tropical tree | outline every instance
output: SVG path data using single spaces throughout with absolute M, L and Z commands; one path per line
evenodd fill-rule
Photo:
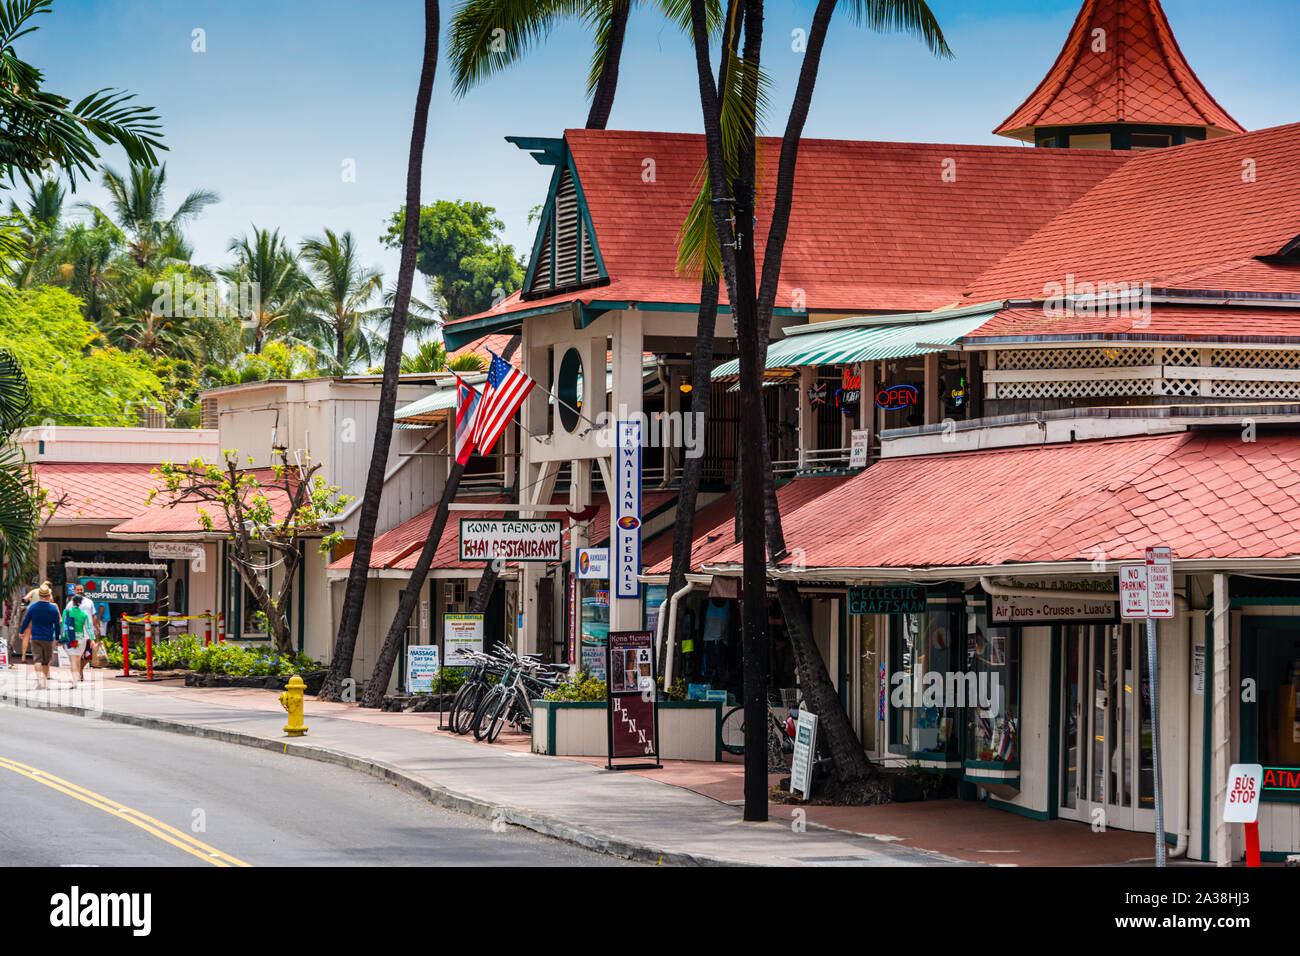
M 436 72 L 439 29 L 439 6 L 437 0 L 424 0 L 425 31 L 421 73 L 418 83 L 409 148 L 404 214 L 396 292 L 392 309 L 371 460 L 359 515 L 357 537 L 343 603 L 339 628 L 330 667 L 319 695 L 323 698 L 337 701 L 342 695 L 344 679 L 349 679 L 367 583 L 380 502 L 391 444 L 400 370 L 418 250 L 421 174 L 432 88 Z M 376 674 L 387 659 L 385 673 L 390 674 L 396 650 L 386 642 L 376 666 Z M 416 595 L 404 595 L 402 607 L 412 598 L 405 614 L 409 617 Z
M 184 240 L 183 226 L 209 205 L 219 201 L 218 194 L 209 190 L 192 190 L 170 215 L 165 214 L 166 165 L 148 166 L 133 164 L 126 178 L 106 166 L 102 174 L 102 184 L 110 196 L 110 213 L 90 204 L 84 205 L 95 214 L 96 220 L 109 224 L 117 230 L 131 261 L 141 269 L 159 268 L 168 259 L 188 260 L 190 251 Z
M 370 350 L 365 323 L 383 310 L 364 308 L 382 288 L 382 276 L 379 270 L 364 267 L 359 260 L 359 255 L 351 232 L 345 232 L 340 236 L 326 228 L 322 236 L 308 238 L 302 245 L 301 254 L 313 283 L 303 291 L 303 304 L 310 314 L 325 327 L 333 338 L 335 366 L 340 374 L 349 367 L 349 336 L 353 356 L 369 362 Z
M 67 97 L 42 89 L 43 72 L 17 55 L 14 42 L 39 28 L 32 21 L 37 14 L 50 12 L 51 0 L 5 0 L 0 5 L 0 167 L 12 182 L 18 177 L 31 186 L 33 178 L 42 178 L 51 167 L 67 173 L 74 190 L 79 175 L 88 179 L 99 156 L 96 143 L 122 146 L 132 164 L 154 165 L 157 161 L 156 150 L 163 149 L 157 116 L 151 108 L 129 103 L 134 95 L 111 89 L 99 89 L 73 104 Z
M 236 264 L 220 272 L 224 279 L 236 287 L 245 284 L 255 292 L 249 300 L 251 306 L 242 317 L 244 326 L 248 331 L 254 354 L 260 353 L 268 337 L 302 341 L 301 328 L 309 282 L 293 252 L 277 230 L 257 229 L 254 225 L 252 234 L 232 239 L 228 249 L 236 255 Z
M 735 325 L 740 362 L 741 434 L 742 611 L 746 728 L 745 820 L 767 819 L 766 769 L 763 730 L 766 713 L 768 646 L 766 602 L 767 552 L 778 562 L 786 552 L 779 516 L 774 506 L 770 461 L 760 451 L 766 444 L 762 380 L 773 308 L 790 215 L 799 142 L 811 102 L 825 39 L 838 0 L 818 0 L 781 147 L 771 221 L 759 276 L 749 225 L 755 221 L 756 130 L 745 130 L 733 175 L 727 176 L 719 89 L 712 77 L 703 0 L 691 0 L 692 32 L 705 133 L 714 224 Z M 779 580 L 776 588 L 791 637 L 802 686 L 813 710 L 820 716 L 840 781 L 862 778 L 872 770 L 840 704 L 812 636 L 795 586 Z M 951 55 L 938 24 L 924 0 L 846 0 L 847 11 L 859 22 L 875 30 L 901 29 L 919 36 L 937 55 Z M 757 71 L 762 42 L 763 0 L 745 0 L 743 61 Z
M 520 60 L 533 45 L 543 40 L 561 21 L 576 18 L 584 23 L 593 35 L 594 47 L 586 90 L 591 103 L 585 127 L 589 129 L 606 129 L 617 87 L 621 55 L 631 3 L 625 0 L 469 0 L 453 15 L 449 43 L 449 55 L 454 91 L 460 97 L 479 82 Z M 690 28 L 689 4 L 681 0 L 655 0 L 656 7 L 685 30 Z M 716 26 L 718 6 L 716 0 L 710 0 L 711 27 Z
M 521 287 L 525 271 L 512 246 L 501 242 L 498 237 L 505 224 L 497 217 L 495 208 L 477 202 L 440 200 L 420 209 L 416 268 L 427 277 L 438 298 L 438 310 L 446 320 L 482 312 Z M 381 241 L 390 248 L 401 248 L 405 228 L 405 209 L 395 212 Z
M 169 301 L 169 308 L 159 308 L 160 288 L 170 291 L 178 278 L 183 285 L 194 281 L 191 271 L 183 265 L 174 265 L 156 274 L 137 270 L 122 291 L 121 299 L 116 309 L 116 320 L 105 333 L 108 343 L 125 351 L 138 350 L 156 359 L 168 357 L 189 361 L 198 361 L 203 355 L 203 340 L 198 327 L 206 316 L 189 315 L 183 302 Z
M 120 301 L 127 278 L 119 255 L 120 243 L 118 231 L 109 224 L 101 222 L 93 224 L 75 223 L 66 230 L 57 256 L 58 260 L 57 284 L 64 286 L 83 303 L 82 310 L 85 317 L 101 328 L 109 328 L 117 316 L 116 304 Z
M 105 345 L 102 333 L 83 317 L 78 300 L 62 288 L 42 287 L 26 291 L 4 290 L 0 316 L 0 340 L 22 366 L 30 383 L 31 399 L 27 424 L 127 425 L 136 423 L 135 407 L 142 404 L 156 404 L 166 391 L 149 357 L 140 351 L 125 352 Z
M 161 492 L 167 505 L 197 503 L 200 522 L 207 533 L 216 530 L 228 533 L 229 558 L 267 621 L 268 630 L 279 654 L 294 654 L 287 613 L 297 568 L 303 560 L 306 539 L 319 536 L 318 547 L 322 555 L 341 539 L 341 534 L 326 529 L 351 499 L 317 474 L 322 465 L 310 462 L 290 463 L 287 451 L 280 449 L 267 481 L 240 467 L 238 451 L 225 449 L 220 465 L 197 458 L 182 464 L 164 462 L 152 472 L 160 478 L 162 487 L 148 493 L 148 504 Z M 272 590 L 262 576 L 272 566 L 278 568 L 279 585 Z M 215 519 L 209 506 L 221 512 Z
M 22 245 L 21 257 L 8 273 L 8 279 L 15 288 L 26 289 L 42 284 L 48 284 L 58 279 L 57 251 L 61 240 L 62 224 L 62 210 L 66 191 L 58 180 L 47 178 L 30 187 L 27 202 L 21 207 L 15 202 L 10 202 L 9 219 L 19 227 L 18 237 Z
M 401 364 L 401 372 L 406 373 L 432 373 L 441 371 L 476 372 L 486 371 L 487 361 L 481 354 L 469 352 L 450 357 L 442 342 L 428 341 L 421 343 L 416 352 L 404 355 Z
M 9 349 L 0 348 L 0 595 L 7 595 L 24 579 L 34 547 L 39 511 L 36 483 L 21 448 L 9 441 L 14 430 L 22 425 L 30 410 L 31 396 L 29 385 L 21 364 Z

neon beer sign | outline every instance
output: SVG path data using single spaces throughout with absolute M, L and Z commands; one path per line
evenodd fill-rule
M 898 410 L 917 405 L 919 401 L 919 390 L 914 385 L 898 385 L 879 390 L 876 395 L 876 403 L 882 410 Z

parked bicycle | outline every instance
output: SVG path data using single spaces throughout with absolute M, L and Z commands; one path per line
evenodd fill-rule
M 531 731 L 532 701 L 558 686 L 562 669 L 541 663 L 537 655 L 515 656 L 508 662 L 505 673 L 483 698 L 474 717 L 472 730 L 477 741 L 487 739 L 489 743 L 494 742 L 507 722 L 523 732 Z
M 797 688 L 783 688 L 777 693 L 769 694 L 767 714 L 768 731 L 767 736 L 769 753 L 787 755 L 793 753 L 798 712 L 806 706 L 801 691 Z M 745 726 L 744 705 L 732 708 L 725 714 L 721 726 L 722 748 L 731 754 L 744 755 Z M 815 754 L 820 757 L 826 754 L 819 734 Z
M 471 731 L 474 718 L 482 701 L 495 682 L 492 678 L 499 679 L 505 672 L 509 659 L 513 655 L 508 646 L 499 643 L 492 653 L 474 652 L 469 655 L 474 662 L 470 673 L 453 699 L 447 723 L 455 733 L 464 735 Z

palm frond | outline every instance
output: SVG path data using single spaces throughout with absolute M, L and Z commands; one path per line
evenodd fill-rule
M 839 6 L 857 24 L 875 32 L 905 32 L 919 37 L 934 55 L 950 59 L 954 54 L 947 44 L 939 24 L 925 0 L 840 0 Z
M 448 50 L 455 96 L 461 97 L 474 85 L 513 64 L 534 45 L 546 37 L 561 19 L 583 16 L 598 0 L 468 0 L 452 17 Z

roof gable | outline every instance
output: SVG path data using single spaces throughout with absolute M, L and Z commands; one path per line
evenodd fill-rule
M 1086 0 L 1055 63 L 1030 97 L 993 132 L 1033 142 L 1033 128 L 1117 123 L 1204 127 L 1211 136 L 1245 131 L 1214 99 L 1185 60 L 1158 0 Z
M 866 142 L 807 139 L 801 141 L 795 180 L 795 195 L 776 302 L 777 310 L 846 313 L 923 311 L 956 303 L 963 287 L 1135 154 L 1100 151 L 1031 150 L 1018 147 Z M 698 190 L 706 149 L 701 135 L 652 132 L 569 130 L 564 137 L 601 250 L 608 286 L 540 298 L 514 295 L 486 312 L 445 326 L 448 341 L 459 343 L 486 332 L 518 326 L 519 314 L 580 302 L 697 304 L 700 280 L 677 272 L 677 236 Z M 757 250 L 763 250 L 770 222 L 780 140 L 763 137 L 759 148 Z

